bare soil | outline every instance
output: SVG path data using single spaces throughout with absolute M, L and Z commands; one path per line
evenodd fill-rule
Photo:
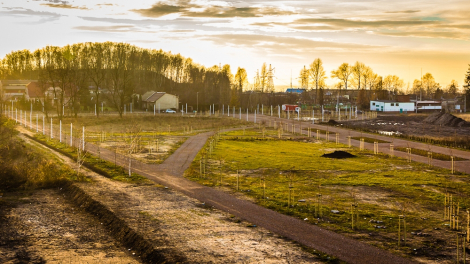
M 132 254 L 113 239 L 108 230 L 96 219 L 92 217 L 83 209 L 72 204 L 65 198 L 63 189 L 50 189 L 23 193 L 18 192 L 5 194 L 0 200 L 0 263 L 141 263 Z

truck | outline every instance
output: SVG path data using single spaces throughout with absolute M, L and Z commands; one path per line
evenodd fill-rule
M 292 111 L 299 112 L 300 111 L 300 107 L 297 105 L 283 104 L 282 106 L 282 110 L 287 112 L 288 110 L 289 112 Z

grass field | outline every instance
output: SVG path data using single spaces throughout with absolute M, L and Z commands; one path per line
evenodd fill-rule
M 159 135 L 178 135 L 187 134 L 193 131 L 209 130 L 224 127 L 229 127 L 238 126 L 242 124 L 246 124 L 246 122 L 238 119 L 228 118 L 206 117 L 195 117 L 166 114 L 154 115 L 128 115 L 121 117 L 113 115 L 105 115 L 98 118 L 94 116 L 71 118 L 64 118 L 63 124 L 68 124 L 72 123 L 78 128 L 85 126 L 87 131 L 96 132 L 106 131 L 108 133 L 127 133 L 129 129 L 133 129 L 137 127 L 143 132 L 157 133 Z M 53 122 L 57 124 L 57 120 Z
M 237 137 L 244 131 L 232 131 L 222 135 L 206 166 L 206 175 L 200 175 L 200 160 L 207 150 L 201 151 L 187 172 L 187 177 L 203 184 L 236 192 L 259 204 L 282 213 L 295 216 L 312 223 L 368 241 L 375 245 L 394 251 L 397 247 L 398 215 L 407 215 L 408 245 L 402 252 L 412 254 L 416 252 L 431 258 L 435 255 L 445 255 L 453 243 L 449 242 L 453 234 L 446 225 L 449 221 L 444 219 L 444 198 L 447 192 L 454 196 L 454 200 L 460 204 L 460 208 L 467 208 L 470 183 L 467 175 L 459 174 L 453 175 L 447 170 L 429 167 L 419 163 L 409 163 L 405 160 L 382 155 L 374 155 L 369 152 L 361 152 L 356 148 L 348 148 L 344 145 L 316 141 L 312 139 L 305 141 L 266 139 L 254 137 L 248 138 Z M 326 153 L 330 153 L 336 150 L 347 151 L 357 157 L 346 159 L 333 159 L 320 157 Z M 358 219 L 353 230 L 351 220 L 351 204 L 358 204 Z M 430 237 L 412 236 L 409 232 L 430 234 Z M 237 191 L 237 177 L 239 187 Z

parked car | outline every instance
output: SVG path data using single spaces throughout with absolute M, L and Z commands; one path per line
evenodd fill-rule
M 177 112 L 171 109 L 167 109 L 166 108 L 165 113 L 175 113 Z

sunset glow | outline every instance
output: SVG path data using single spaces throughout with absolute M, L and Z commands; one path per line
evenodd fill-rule
M 457 0 L 445 1 L 333 1 L 212 1 L 201 0 L 161 1 L 63 1 L 3 0 L 0 6 L 0 17 L 2 41 L 0 48 L 0 57 L 14 50 L 27 49 L 33 50 L 48 45 L 62 46 L 80 42 L 98 42 L 109 41 L 130 43 L 140 47 L 165 50 L 180 54 L 208 67 L 221 64 L 230 64 L 233 72 L 239 66 L 247 69 L 249 81 L 252 81 L 257 69 L 265 62 L 275 68 L 275 84 L 278 89 L 289 86 L 292 78 L 293 86 L 298 86 L 297 76 L 304 65 L 308 65 L 316 58 L 322 58 L 328 78 L 326 84 L 333 85 L 339 81 L 330 77 L 330 72 L 344 62 L 353 63 L 360 60 L 380 76 L 397 75 L 412 86 L 413 81 L 429 71 L 444 88 L 454 79 L 461 85 L 470 60 L 470 2 Z

